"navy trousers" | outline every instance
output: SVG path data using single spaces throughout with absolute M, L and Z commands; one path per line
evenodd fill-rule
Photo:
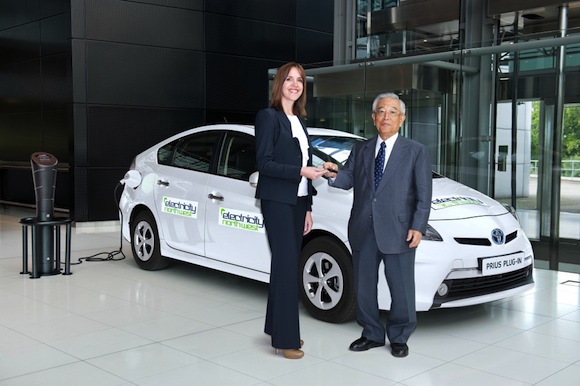
M 292 205 L 268 200 L 261 200 L 261 206 L 267 235 L 271 252 L 271 265 L 270 280 L 265 325 L 265 332 L 271 336 L 272 346 L 281 349 L 300 349 L 299 308 L 299 296 L 298 289 L 299 275 L 298 271 L 301 246 L 303 237 L 304 225 L 307 203 L 307 199 L 299 197 L 296 205 Z
M 361 251 L 353 251 L 353 261 L 357 292 L 357 321 L 363 328 L 362 336 L 377 342 L 385 342 L 385 327 L 381 321 L 379 312 L 377 296 L 378 270 L 381 260 L 384 264 L 384 271 L 392 299 L 386 326 L 386 335 L 391 343 L 406 343 L 412 333 L 415 329 L 417 324 L 415 300 L 415 284 L 414 279 L 415 249 L 405 253 L 397 254 L 384 254 L 379 251 L 376 240 L 374 231 L 371 226 Z

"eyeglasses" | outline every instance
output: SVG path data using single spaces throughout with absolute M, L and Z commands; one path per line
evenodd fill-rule
M 399 110 L 392 109 L 394 110 L 388 110 L 381 108 L 373 112 L 379 117 L 384 117 L 387 113 L 391 118 L 395 118 L 400 115 L 403 115 L 403 113 L 398 111 Z

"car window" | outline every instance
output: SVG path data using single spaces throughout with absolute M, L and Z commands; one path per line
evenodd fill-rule
M 167 165 L 171 165 L 171 161 L 174 149 L 179 140 L 177 140 L 163 146 L 158 150 L 157 154 L 157 158 L 158 164 Z
M 313 153 L 314 157 L 313 162 L 314 166 L 318 166 L 324 162 L 329 161 L 337 164 L 341 168 L 347 160 L 352 148 L 357 142 L 364 141 L 364 139 L 353 137 L 327 136 L 315 136 L 311 135 L 310 139 L 313 146 Z
M 200 133 L 191 135 L 184 138 L 165 145 L 159 149 L 157 155 L 158 159 L 158 163 L 202 172 L 209 172 L 211 167 L 212 157 L 215 152 L 216 144 L 219 142 L 220 132 L 208 132 L 206 133 Z
M 218 167 L 218 174 L 236 179 L 247 180 L 251 174 L 257 170 L 257 166 L 255 148 L 255 143 L 254 138 L 248 135 L 228 134 L 224 143 Z

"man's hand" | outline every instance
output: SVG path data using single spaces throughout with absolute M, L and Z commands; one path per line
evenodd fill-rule
M 338 170 L 338 166 L 335 164 L 331 162 L 324 162 L 323 164 L 323 168 L 324 168 L 326 172 L 324 175 L 325 177 L 330 178 L 334 178 L 337 176 Z
M 419 244 L 422 238 L 422 233 L 418 231 L 410 229 L 407 236 L 406 241 L 409 242 L 409 247 L 412 248 L 416 248 Z

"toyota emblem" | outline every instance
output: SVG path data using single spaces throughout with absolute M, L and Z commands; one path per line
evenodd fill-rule
M 497 229 L 492 230 L 491 234 L 491 238 L 494 243 L 498 245 L 500 245 L 504 243 L 505 239 L 503 231 L 501 229 L 495 228 Z

